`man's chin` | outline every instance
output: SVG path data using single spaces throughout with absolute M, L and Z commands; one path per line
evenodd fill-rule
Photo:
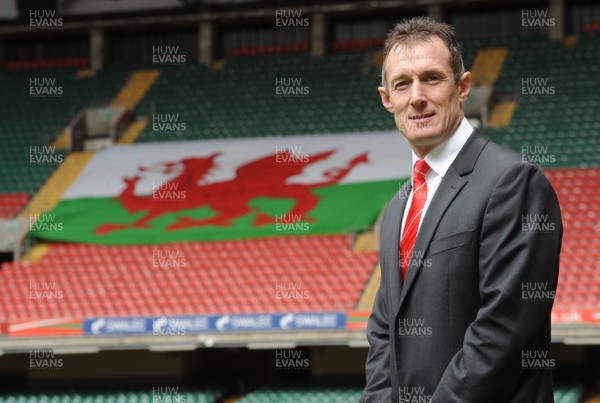
M 408 141 L 413 149 L 419 154 L 427 153 L 447 139 L 446 137 L 438 132 L 431 130 L 431 132 L 417 132 L 403 133 L 405 137 Z
M 430 128 L 426 130 L 417 130 L 419 131 L 414 130 L 406 132 L 403 132 L 404 136 L 412 143 L 425 145 L 430 144 L 434 144 L 438 142 L 442 135 L 437 132 L 434 129 Z

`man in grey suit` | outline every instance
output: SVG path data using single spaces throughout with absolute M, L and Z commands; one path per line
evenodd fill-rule
M 557 282 L 562 233 L 560 210 L 555 192 L 541 171 L 525 157 L 490 141 L 471 126 L 464 116 L 462 107 L 470 91 L 471 75 L 465 71 L 452 27 L 424 17 L 403 21 L 391 31 L 386 42 L 380 93 L 383 106 L 393 114 L 396 124 L 413 149 L 413 176 L 386 207 L 381 232 L 381 284 L 376 296 L 367 331 L 370 348 L 366 364 L 366 385 L 360 402 L 507 403 L 553 403 L 552 367 L 554 362 L 550 356 L 550 315 Z

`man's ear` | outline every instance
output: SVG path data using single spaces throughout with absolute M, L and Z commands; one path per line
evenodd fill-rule
M 461 75 L 459 87 L 459 99 L 461 103 L 461 104 L 465 102 L 469 95 L 471 87 L 471 74 L 468 70 Z
M 382 86 L 381 86 L 377 88 L 380 95 L 382 103 L 385 109 L 389 111 L 391 113 L 393 113 L 393 106 L 391 102 L 390 101 L 390 96 L 387 90 Z

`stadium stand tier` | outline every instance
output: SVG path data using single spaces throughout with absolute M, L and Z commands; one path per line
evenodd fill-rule
M 237 313 L 303 312 L 318 311 L 344 311 L 353 309 L 377 260 L 377 252 L 355 252 L 351 250 L 352 236 L 344 235 L 325 236 L 282 237 L 198 243 L 194 242 L 149 246 L 132 246 L 55 245 L 36 263 L 4 263 L 0 275 L 4 290 L 0 295 L 0 321 L 14 322 L 64 317 L 83 318 L 87 317 Z M 178 252 L 177 267 L 161 261 L 157 256 Z M 286 293 L 309 293 L 310 298 L 286 298 Z M 299 284 L 301 288 L 293 289 L 291 284 Z
M 75 391 L 65 392 L 41 392 L 0 394 L 0 403 L 51 403 L 55 402 L 66 403 L 91 402 L 100 403 L 112 403 L 121 402 L 144 403 L 163 401 L 198 403 L 215 403 L 223 401 L 241 403 L 347 403 L 358 402 L 363 388 L 359 386 L 335 386 L 308 387 L 287 387 L 283 386 L 269 387 L 261 387 L 238 398 L 222 400 L 224 393 L 216 389 L 194 390 L 172 387 L 162 387 L 145 391 L 133 390 L 94 392 Z M 582 386 L 575 386 L 556 386 L 554 393 L 554 399 L 556 403 L 581 403 L 583 396 Z M 166 390 L 177 390 L 177 393 L 167 393 Z M 159 393 L 162 389 L 166 393 Z

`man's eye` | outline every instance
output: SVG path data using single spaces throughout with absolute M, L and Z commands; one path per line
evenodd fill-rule
M 401 81 L 397 83 L 396 84 L 394 87 L 395 90 L 400 90 L 406 88 L 408 86 L 408 82 L 406 81 Z
M 428 75 L 426 79 L 427 82 L 437 82 L 441 79 L 438 76 L 434 75 Z

